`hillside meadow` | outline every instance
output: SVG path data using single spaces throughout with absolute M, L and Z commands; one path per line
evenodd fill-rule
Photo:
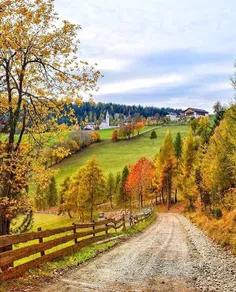
M 111 133 L 111 129 L 107 130 L 99 131 L 103 140 L 101 142 L 93 144 L 78 153 L 67 158 L 54 167 L 59 172 L 55 175 L 58 186 L 62 184 L 63 180 L 68 176 L 74 175 L 80 167 L 84 165 L 91 157 L 95 155 L 99 161 L 100 165 L 107 176 L 110 171 L 115 174 L 123 169 L 125 165 L 136 163 L 142 156 L 152 160 L 159 151 L 161 145 L 164 139 L 166 132 L 170 130 L 174 139 L 177 133 L 180 132 L 183 138 L 187 135 L 188 127 L 184 126 L 175 125 L 173 126 L 167 126 L 156 129 L 157 134 L 157 138 L 154 143 L 150 139 L 150 132 L 141 135 L 129 140 L 122 140 L 118 142 L 111 142 L 108 138 Z

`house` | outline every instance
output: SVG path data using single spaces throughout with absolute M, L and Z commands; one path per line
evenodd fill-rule
M 209 112 L 206 111 L 202 109 L 191 108 L 187 108 L 184 112 L 184 115 L 187 117 L 194 117 L 196 118 L 204 116 L 208 116 Z
M 101 124 L 100 123 L 99 129 L 106 129 L 110 128 L 109 114 L 107 110 L 106 117 Z
M 175 113 L 172 112 L 166 115 L 166 117 L 170 119 L 172 121 L 178 121 L 180 119 L 178 115 Z
M 95 126 L 96 126 L 94 122 L 89 122 L 85 125 L 84 130 L 95 130 Z

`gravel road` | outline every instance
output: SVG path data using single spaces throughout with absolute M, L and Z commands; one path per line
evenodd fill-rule
M 164 213 L 158 215 L 158 219 L 142 233 L 134 237 L 117 247 L 74 270 L 71 275 L 64 276 L 52 285 L 43 288 L 41 291 L 47 292 L 80 291 L 85 292 L 90 291 L 135 291 L 137 292 L 146 291 L 218 291 L 222 292 L 227 291 L 231 292 L 236 291 L 236 258 L 213 244 L 202 232 L 187 220 L 184 216 L 178 214 Z

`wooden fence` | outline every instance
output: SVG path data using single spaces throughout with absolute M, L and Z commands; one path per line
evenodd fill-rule
M 125 228 L 125 216 L 122 216 L 119 220 L 111 219 L 107 219 L 97 222 L 78 224 L 72 224 L 72 226 L 64 227 L 48 230 L 42 230 L 39 228 L 37 232 L 31 232 L 15 235 L 0 236 L 0 249 L 8 247 L 9 250 L 0 253 L 0 282 L 22 275 L 26 271 L 36 267 L 43 263 L 76 251 L 81 248 L 102 240 L 106 238 L 110 229 L 116 230 L 122 227 Z M 135 216 L 134 223 L 149 219 L 153 213 L 151 210 L 149 213 Z M 25 259 L 33 255 L 33 259 L 19 265 L 15 263 L 18 260 Z M 60 246 L 67 243 L 67 247 Z M 50 238 L 52 235 L 54 238 Z

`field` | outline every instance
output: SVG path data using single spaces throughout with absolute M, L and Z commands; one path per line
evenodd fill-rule
M 97 130 L 96 133 L 97 131 L 100 135 L 102 140 L 110 140 L 111 138 L 112 133 L 114 130 L 114 128 L 110 128 L 112 129 Z M 157 128 L 157 126 L 148 126 L 150 127 L 145 127 L 139 132 L 142 133 L 146 131 L 150 131 L 149 130 Z
M 157 138 L 153 146 L 153 144 L 149 137 L 151 133 L 146 133 L 140 136 L 130 140 L 126 140 L 117 142 L 112 142 L 107 138 L 110 130 L 104 130 L 104 132 L 100 131 L 101 135 L 105 139 L 99 143 L 94 144 L 83 150 L 77 154 L 70 156 L 55 167 L 59 172 L 56 176 L 56 181 L 59 186 L 67 176 L 74 175 L 78 169 L 86 163 L 88 159 L 95 155 L 98 159 L 100 164 L 104 171 L 106 176 L 110 171 L 115 174 L 119 171 L 122 171 L 123 167 L 127 164 L 132 164 L 142 157 L 146 157 L 152 160 L 159 151 L 161 145 L 165 136 L 167 130 L 170 130 L 174 139 L 178 131 L 181 133 L 182 137 L 186 136 L 188 130 L 187 126 L 168 126 L 157 129 Z

